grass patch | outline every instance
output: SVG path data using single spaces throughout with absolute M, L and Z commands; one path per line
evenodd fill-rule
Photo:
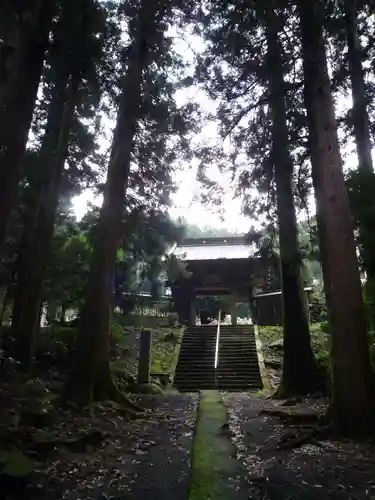
M 322 325 L 319 323 L 310 324 L 310 330 L 312 345 L 318 363 L 327 368 L 329 368 L 329 335 L 322 329 Z M 280 349 L 269 346 L 274 342 L 283 338 L 283 332 L 282 327 L 274 326 L 263 326 L 259 328 L 259 333 L 263 346 L 263 352 L 265 359 L 269 359 L 282 360 L 282 346 Z
M 190 487 L 189 500 L 229 500 L 225 486 L 229 477 L 233 477 L 237 471 L 238 465 L 237 461 L 234 457 L 234 449 L 230 439 L 223 430 L 223 425 L 227 424 L 227 412 L 220 395 L 217 391 L 202 391 L 199 409 L 199 413 L 194 443 L 193 456 L 192 476 Z

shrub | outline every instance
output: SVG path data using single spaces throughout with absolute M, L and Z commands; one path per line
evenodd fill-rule
M 125 338 L 124 327 L 116 316 L 112 316 L 111 318 L 110 327 L 110 345 L 112 348 L 121 346 L 123 343 Z

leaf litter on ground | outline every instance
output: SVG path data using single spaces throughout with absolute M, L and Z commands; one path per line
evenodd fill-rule
M 297 436 L 303 436 L 309 428 L 313 431 L 314 427 L 310 424 L 301 425 L 301 415 L 320 414 L 325 412 L 328 403 L 326 399 L 303 399 L 289 407 L 282 401 L 261 398 L 247 393 L 236 393 L 227 396 L 225 400 L 227 404 L 232 437 L 238 456 L 248 471 L 249 487 L 249 497 L 254 498 L 266 498 L 270 500 L 283 500 L 289 499 L 298 500 L 321 499 L 364 499 L 375 498 L 375 449 L 374 442 L 355 442 L 329 435 L 323 437 L 300 442 L 292 440 Z M 285 448 L 278 446 L 284 441 L 289 444 Z M 294 423 L 292 414 L 299 416 Z M 288 418 L 283 418 L 284 413 Z M 288 434 L 291 440 L 288 442 Z
M 171 489 L 171 484 L 180 482 L 178 461 L 180 461 L 181 477 L 186 476 L 186 489 L 187 489 L 190 454 L 198 400 L 197 396 L 143 396 L 136 398 L 137 403 L 148 408 L 149 416 L 138 420 L 129 420 L 113 405 L 102 404 L 96 405 L 91 413 L 80 414 L 71 409 L 60 410 L 59 420 L 52 429 L 34 430 L 34 440 L 41 442 L 53 442 L 57 445 L 38 455 L 38 463 L 34 477 L 30 498 L 55 500 L 99 499 L 101 494 L 111 498 L 128 498 L 127 494 L 135 498 L 140 487 L 145 487 L 144 482 L 149 482 L 151 490 L 160 488 Z M 80 436 L 95 436 L 100 438 L 81 447 L 69 445 Z M 164 492 L 160 498 L 166 497 Z

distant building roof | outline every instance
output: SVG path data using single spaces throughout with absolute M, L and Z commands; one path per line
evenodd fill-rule
M 225 237 L 219 236 L 221 237 L 209 237 L 189 238 L 185 238 L 181 246 L 203 246 L 201 245 L 210 246 L 224 245 L 231 246 L 242 245 L 246 245 L 246 240 L 245 236 L 229 236 Z
M 218 237 L 196 238 L 191 238 L 185 239 L 183 243 L 172 250 L 172 253 L 181 259 L 186 261 L 203 260 L 232 259 L 242 259 L 250 257 L 254 252 L 254 247 L 246 243 L 245 237 L 241 236 L 231 236 L 229 237 Z

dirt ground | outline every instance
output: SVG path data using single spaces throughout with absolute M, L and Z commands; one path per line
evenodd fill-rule
M 15 500 L 125 500 L 129 499 L 138 500 L 149 498 L 157 500 L 187 500 L 188 492 L 193 436 L 197 411 L 198 395 L 188 396 L 147 396 L 137 399 L 138 403 L 148 409 L 147 418 L 129 421 L 118 408 L 109 404 L 98 405 L 87 415 L 78 414 L 72 410 L 61 411 L 53 426 L 43 431 L 35 430 L 33 442 L 28 456 L 35 456 L 35 469 L 26 489 L 17 483 L 0 485 L 0 500 Z M 58 438 L 58 443 L 51 443 L 51 436 L 55 433 Z
M 34 462 L 34 470 L 25 485 L 21 480 L 10 483 L 0 482 L 0 500 L 146 500 L 188 500 L 191 483 L 191 467 L 199 399 L 199 394 L 184 395 L 164 395 L 136 397 L 137 402 L 148 409 L 146 418 L 130 421 L 117 406 L 108 402 L 95 405 L 87 414 L 78 413 L 72 409 L 59 409 L 50 426 L 38 427 L 18 425 L 23 450 Z M 222 393 L 228 412 L 228 434 L 235 448 L 234 453 L 244 471 L 244 482 L 233 497 L 261 500 L 375 499 L 375 442 L 369 441 L 360 443 L 326 436 L 315 435 L 307 441 L 297 442 L 300 436 L 309 436 L 314 424 L 289 422 L 290 413 L 324 413 L 328 401 L 314 399 L 284 402 L 245 393 Z M 276 412 L 283 412 L 288 418 L 281 418 Z
M 228 410 L 232 438 L 237 450 L 237 454 L 247 470 L 249 485 L 249 498 L 264 500 L 357 499 L 375 499 L 375 442 L 358 443 L 340 439 L 314 439 L 302 445 L 294 444 L 298 436 L 309 435 L 308 428 L 286 424 L 285 420 L 264 411 L 303 412 L 321 412 L 325 410 L 326 400 L 306 400 L 288 407 L 284 402 L 262 398 L 242 393 L 233 393 L 224 397 Z

